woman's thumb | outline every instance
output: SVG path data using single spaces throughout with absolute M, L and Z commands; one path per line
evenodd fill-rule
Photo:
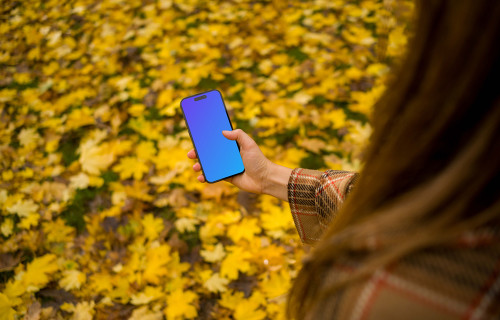
M 252 142 L 252 140 L 243 130 L 239 129 L 236 129 L 231 131 L 225 130 L 223 130 L 222 133 L 227 139 L 231 140 L 235 140 L 243 147 L 247 145 Z

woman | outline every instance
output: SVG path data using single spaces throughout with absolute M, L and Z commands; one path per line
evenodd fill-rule
M 434 0 L 417 2 L 417 26 L 406 58 L 390 87 L 375 107 L 372 123 L 374 129 L 362 174 L 329 170 L 323 172 L 299 168 L 291 169 L 271 163 L 248 135 L 239 129 L 224 133 L 225 137 L 239 142 L 246 172 L 227 180 L 243 190 L 269 194 L 289 202 L 299 234 L 304 242 L 313 243 L 320 239 L 295 280 L 288 302 L 288 316 L 300 319 L 411 319 L 500 318 L 500 87 L 497 80 L 500 74 L 500 3 L 493 1 L 479 1 Z M 187 157 L 196 158 L 192 149 Z M 193 169 L 201 171 L 197 162 Z M 348 193 L 345 204 L 338 210 Z

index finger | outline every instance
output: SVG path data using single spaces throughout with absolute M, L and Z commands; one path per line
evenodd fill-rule
M 187 154 L 188 158 L 192 159 L 196 159 L 197 158 L 196 153 L 194 149 L 191 149 Z

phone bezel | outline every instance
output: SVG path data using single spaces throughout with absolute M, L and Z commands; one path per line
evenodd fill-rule
M 230 118 L 221 92 L 216 89 L 211 90 L 199 93 L 189 96 L 185 97 L 180 101 L 180 105 L 183 117 L 191 140 L 197 157 L 199 161 L 203 176 L 206 182 L 212 184 L 237 175 L 245 172 L 245 168 L 240 172 L 233 175 L 222 178 L 218 180 L 213 181 L 209 181 L 205 175 L 203 168 L 202 161 L 199 157 L 189 125 L 183 109 L 183 101 L 187 99 L 192 98 L 215 91 L 220 95 L 225 112 L 230 124 L 231 130 L 234 130 L 232 123 Z M 241 150 L 239 145 L 237 141 L 235 141 L 240 152 L 241 157 Z

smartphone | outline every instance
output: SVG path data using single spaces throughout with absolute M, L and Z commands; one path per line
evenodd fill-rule
M 222 131 L 227 130 L 231 131 L 233 128 L 225 105 L 221 94 L 217 89 L 187 97 L 181 100 L 181 109 L 197 156 L 205 179 L 208 183 L 212 183 L 243 173 L 245 170 L 240 153 L 240 148 L 236 141 L 230 140 L 223 136 Z

